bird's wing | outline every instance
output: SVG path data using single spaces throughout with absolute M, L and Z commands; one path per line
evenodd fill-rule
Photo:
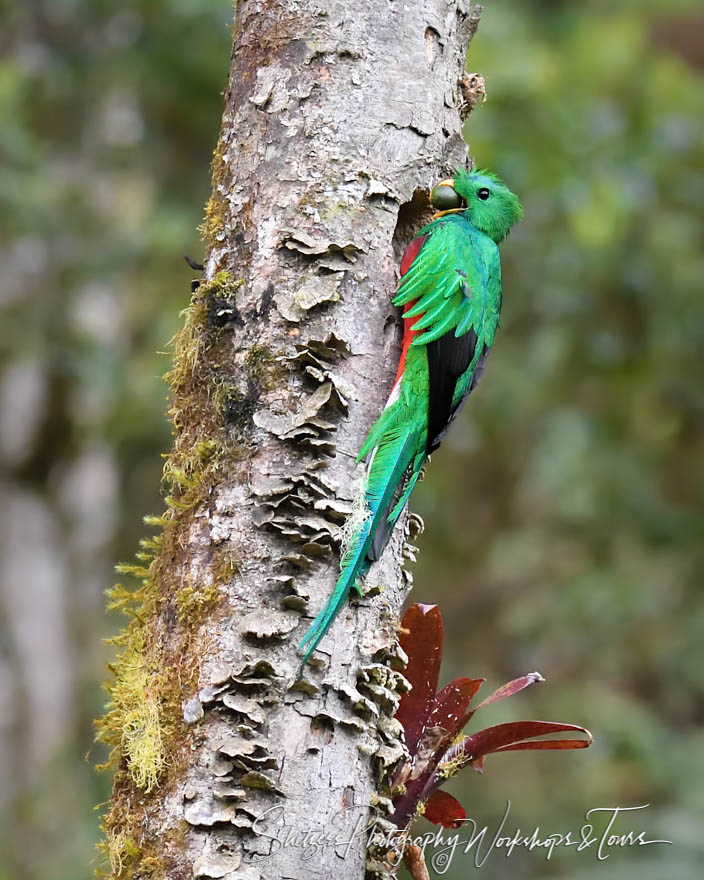
M 452 216 L 437 220 L 424 229 L 425 237 L 422 246 L 401 279 L 394 304 L 408 307 L 402 316 L 406 319 L 418 318 L 413 325 L 413 346 L 426 346 L 429 378 L 429 403 L 427 452 L 437 448 L 441 437 L 471 387 L 471 379 L 479 361 L 492 343 L 498 320 L 501 292 L 499 256 L 495 243 L 479 232 L 462 217 Z

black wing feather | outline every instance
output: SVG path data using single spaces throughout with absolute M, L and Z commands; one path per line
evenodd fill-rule
M 429 375 L 429 408 L 426 452 L 429 454 L 437 448 L 458 407 L 452 405 L 457 381 L 469 367 L 473 359 L 477 341 L 477 335 L 473 329 L 456 338 L 454 328 L 440 338 L 426 345 Z

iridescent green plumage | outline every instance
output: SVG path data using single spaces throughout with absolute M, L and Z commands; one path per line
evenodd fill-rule
M 401 265 L 401 278 L 393 303 L 404 308 L 404 343 L 398 374 L 385 409 L 370 430 L 357 459 L 369 458 L 364 494 L 366 514 L 358 524 L 341 558 L 339 579 L 325 607 L 316 618 L 299 646 L 307 660 L 347 599 L 349 592 L 373 561 L 379 558 L 431 452 L 436 448 L 456 413 L 479 379 L 498 324 L 501 301 L 500 259 L 497 245 L 523 213 L 519 200 L 490 172 L 458 173 L 453 181 L 443 181 L 443 191 L 451 184 L 464 207 L 440 213 L 409 245 Z M 447 204 L 447 192 L 441 196 Z

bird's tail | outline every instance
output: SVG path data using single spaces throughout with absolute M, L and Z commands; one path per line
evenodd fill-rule
M 346 601 L 350 591 L 359 577 L 365 573 L 369 566 L 368 556 L 378 529 L 385 530 L 389 519 L 395 514 L 394 523 L 400 513 L 399 502 L 399 486 L 403 486 L 404 475 L 416 458 L 417 443 L 412 431 L 407 429 L 395 436 L 387 436 L 374 451 L 366 478 L 364 493 L 367 513 L 352 535 L 340 562 L 340 575 L 333 591 L 324 607 L 315 619 L 299 645 L 299 652 L 303 653 L 302 666 L 306 663 Z

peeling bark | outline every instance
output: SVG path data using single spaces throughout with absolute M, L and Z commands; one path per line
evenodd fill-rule
M 461 83 L 466 46 L 477 25 L 479 9 L 462 0 L 357 0 L 353 4 L 312 0 L 245 0 L 238 5 L 230 77 L 205 224 L 205 280 L 196 287 L 184 330 L 176 340 L 171 385 L 175 442 L 164 472 L 171 493 L 161 535 L 148 544 L 139 567 L 125 567 L 144 581 L 135 595 L 116 589 L 112 603 L 136 614 L 122 638 L 110 708 L 98 735 L 114 746 L 118 767 L 112 808 L 105 821 L 106 844 L 115 876 L 243 878 L 362 877 L 366 858 L 364 829 L 372 803 L 382 815 L 389 806 L 387 774 L 404 750 L 394 714 L 405 680 L 388 665 L 399 653 L 395 628 L 411 579 L 401 564 L 411 553 L 401 527 L 366 580 L 367 595 L 340 615 L 299 681 L 295 645 L 336 582 L 339 538 L 361 471 L 354 457 L 389 392 L 399 355 L 400 329 L 391 301 L 400 253 L 427 211 L 427 187 L 466 162 L 459 109 L 467 106 L 467 87 Z M 316 829 L 337 835 L 319 847 L 302 846 L 301 833 Z M 286 825 L 300 835 L 285 847 L 271 841 Z

